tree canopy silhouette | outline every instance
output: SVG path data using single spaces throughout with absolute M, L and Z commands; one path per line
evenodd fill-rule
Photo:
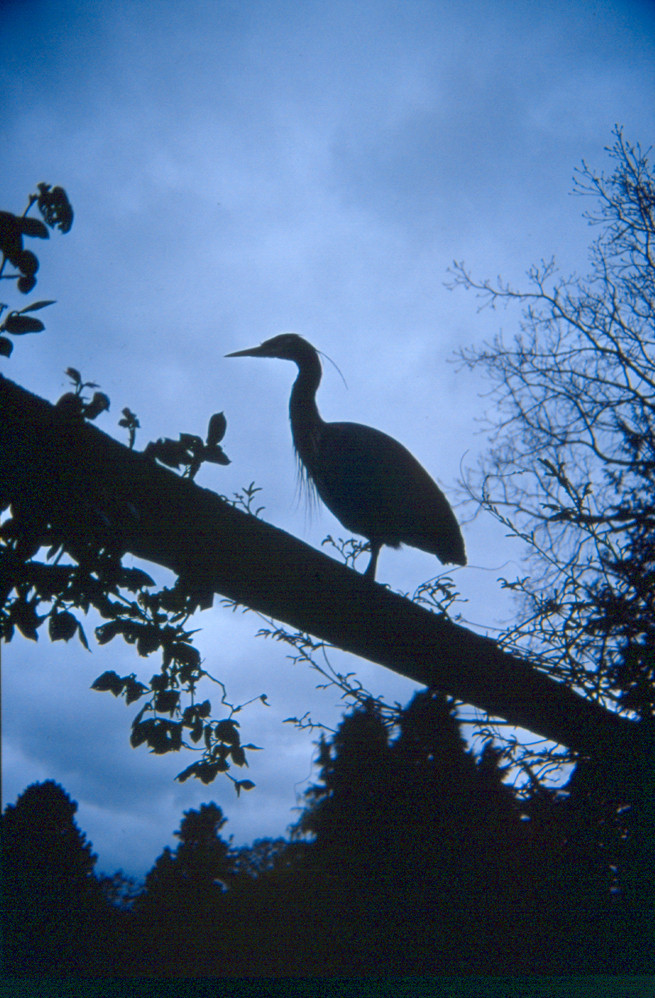
M 640 719 L 655 716 L 655 612 L 653 578 L 655 551 L 655 177 L 645 151 L 628 143 L 618 127 L 609 154 L 615 167 L 610 175 L 597 174 L 585 163 L 577 173 L 574 192 L 592 204 L 585 217 L 599 232 L 591 247 L 589 276 L 561 277 L 553 260 L 530 269 L 528 289 L 518 290 L 503 282 L 476 281 L 461 264 L 455 266 L 455 283 L 476 291 L 487 307 L 518 304 L 524 309 L 520 332 L 509 342 L 500 335 L 483 347 L 464 350 L 460 356 L 467 365 L 482 369 L 495 386 L 495 405 L 490 423 L 495 445 L 467 480 L 471 495 L 529 549 L 526 573 L 504 583 L 521 596 L 520 615 L 502 637 L 503 648 L 533 656 L 542 670 L 592 700 Z
M 2 852 L 3 906 L 3 943 L 5 967 L 10 974 L 36 973 L 59 974 L 86 972 L 102 965 L 102 935 L 107 926 L 108 913 L 101 888 L 94 874 L 97 858 L 74 820 L 77 807 L 63 788 L 52 780 L 28 786 L 13 805 L 7 806 L 0 820 Z

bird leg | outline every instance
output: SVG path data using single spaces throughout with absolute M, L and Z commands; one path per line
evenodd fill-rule
M 374 542 L 370 541 L 371 557 L 368 565 L 364 573 L 365 577 L 369 578 L 374 581 L 375 577 L 378 556 L 382 545 L 378 542 Z

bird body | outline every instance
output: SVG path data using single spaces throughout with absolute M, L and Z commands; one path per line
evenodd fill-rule
M 315 398 L 322 374 L 318 353 L 313 346 L 297 334 L 282 334 L 264 342 L 260 346 L 226 355 L 269 357 L 292 360 L 298 365 L 298 375 L 292 389 L 289 410 L 294 445 L 304 473 L 328 508 L 347 529 L 369 539 L 372 555 L 365 574 L 374 579 L 379 551 L 382 545 L 397 547 L 404 543 L 436 555 L 442 563 L 466 564 L 464 544 L 458 524 L 447 499 L 423 467 L 402 444 L 379 430 L 356 423 L 323 421 L 317 409 Z

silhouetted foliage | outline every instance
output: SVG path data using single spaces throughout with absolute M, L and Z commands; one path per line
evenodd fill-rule
M 198 606 L 211 606 L 214 594 L 195 579 L 178 579 L 173 587 L 157 589 L 151 575 L 139 568 L 123 567 L 124 536 L 138 521 L 140 512 L 128 503 L 118 503 L 91 483 L 77 493 L 87 495 L 87 503 L 67 533 L 57 528 L 39 502 L 27 502 L 0 490 L 0 513 L 10 508 L 10 515 L 0 521 L 0 640 L 10 642 L 16 630 L 34 642 L 46 621 L 50 641 L 69 641 L 76 635 L 85 648 L 90 647 L 79 615 L 94 611 L 103 621 L 94 628 L 97 642 L 104 645 L 119 635 L 143 657 L 159 652 L 162 669 L 145 684 L 133 673 L 122 677 L 110 669 L 97 678 L 91 688 L 124 697 L 127 704 L 146 700 L 132 722 L 131 745 L 146 745 L 155 755 L 191 747 L 200 757 L 178 775 L 181 782 L 192 776 L 207 784 L 233 766 L 247 766 L 246 750 L 256 748 L 242 743 L 235 715 L 242 707 L 228 703 L 224 686 L 219 683 L 224 716 L 214 719 L 210 700 L 196 700 L 199 682 L 214 679 L 203 667 L 187 622 Z M 23 293 L 33 288 L 38 261 L 32 253 L 23 249 L 24 236 L 48 238 L 48 226 L 69 232 L 74 215 L 64 189 L 41 183 L 30 197 L 23 217 L 0 211 L 0 276 L 15 278 L 2 272 L 7 261 L 21 271 L 17 286 Z M 182 433 L 178 441 L 163 439 L 147 445 L 144 453 L 148 459 L 182 471 L 183 476 L 193 479 L 204 461 L 225 465 L 230 462 L 220 445 L 228 426 L 223 412 L 209 418 L 205 442 L 199 435 Z M 64 435 L 110 409 L 110 400 L 94 381 L 86 381 L 75 367 L 65 370 L 73 388 L 57 400 Z M 43 331 L 43 323 L 29 314 L 54 303 L 40 300 L 5 316 L 0 331 L 15 335 Z M 127 429 L 132 449 L 140 421 L 125 407 L 119 425 Z M 253 788 L 252 780 L 231 778 L 237 792 Z M 10 356 L 12 343 L 0 336 L 0 355 Z M 26 217 L 35 204 L 45 221 Z
M 0 264 L 0 278 L 17 281 L 17 290 L 26 295 L 36 286 L 36 274 L 39 268 L 39 260 L 31 250 L 25 248 L 23 241 L 25 237 L 45 239 L 50 238 L 47 226 L 59 228 L 62 233 L 69 232 L 73 221 L 73 212 L 65 191 L 60 187 L 53 187 L 42 183 L 38 185 L 39 194 L 30 194 L 27 207 L 21 217 L 6 211 L 0 211 L 0 250 L 2 257 Z M 27 314 L 53 304 L 53 301 L 37 301 L 19 310 L 10 311 L 0 325 L 0 332 L 15 335 L 40 332 L 46 327 L 41 321 Z M 7 337 L 0 335 L 0 356 L 10 356 L 13 350 L 13 344 Z M 27 216 L 34 203 L 42 213 L 43 221 Z M 4 274 L 7 261 L 17 270 L 19 274 Z M 0 318 L 8 306 L 0 302 Z
M 174 853 L 167 847 L 146 879 L 144 896 L 150 903 L 154 898 L 165 899 L 176 893 L 186 894 L 193 891 L 199 902 L 204 903 L 205 898 L 225 889 L 232 867 L 229 857 L 229 844 L 223 840 L 219 834 L 226 822 L 220 807 L 213 803 L 201 805 L 199 810 L 191 809 L 185 812 L 180 828 L 174 833 L 180 841 Z
M 107 930 L 109 914 L 101 888 L 94 874 L 96 859 L 86 838 L 73 820 L 78 805 L 52 780 L 26 788 L 14 805 L 7 806 L 1 820 L 2 850 L 4 964 L 8 974 L 82 974 L 99 972 L 104 965 L 105 956 L 103 940 Z
M 652 882 L 644 877 L 644 848 L 621 792 L 621 773 L 609 784 L 607 766 L 580 764 L 567 785 L 555 791 L 536 785 L 520 798 L 504 782 L 507 771 L 490 743 L 477 758 L 463 740 L 451 702 L 438 693 L 423 692 L 390 724 L 372 700 L 347 715 L 331 740 L 321 740 L 319 779 L 306 793 L 306 806 L 289 840 L 262 840 L 235 850 L 222 834 L 226 818 L 213 802 L 185 812 L 177 833 L 178 846 L 162 850 L 141 891 L 120 873 L 94 881 L 94 858 L 79 831 L 68 835 L 65 863 L 55 847 L 46 866 L 64 870 L 65 891 L 57 890 L 55 950 L 43 925 L 50 926 L 46 888 L 20 901 L 16 911 L 20 960 L 12 956 L 15 972 L 45 974 L 82 966 L 85 973 L 157 977 L 294 976 L 646 973 L 654 971 Z M 24 809 L 20 825 L 9 808 L 3 822 L 16 835 L 46 844 L 42 806 Z M 69 826 L 74 807 L 61 789 L 48 783 L 40 793 L 55 815 L 54 828 Z M 32 848 L 16 856 L 22 883 L 32 883 L 44 866 L 40 852 Z M 24 911 L 40 912 L 26 943 Z M 77 927 L 86 918 L 86 934 Z
M 517 290 L 503 282 L 475 281 L 460 263 L 455 269 L 455 283 L 475 289 L 489 307 L 517 303 L 524 307 L 520 333 L 509 343 L 500 336 L 480 349 L 472 348 L 461 353 L 466 365 L 483 368 L 494 384 L 497 404 L 490 419 L 494 444 L 478 475 L 471 474 L 467 485 L 477 501 L 528 546 L 530 573 L 504 583 L 522 597 L 522 618 L 502 637 L 505 646 L 530 654 L 543 670 L 610 707 L 648 718 L 655 712 L 654 602 L 655 466 L 655 176 L 646 151 L 629 144 L 618 127 L 609 154 L 615 166 L 611 175 L 597 174 L 585 163 L 577 173 L 574 192 L 595 204 L 585 217 L 600 231 L 590 250 L 590 274 L 561 278 L 553 261 L 530 268 L 528 290 Z
M 487 306 L 518 303 L 524 307 L 521 331 L 508 343 L 501 335 L 483 347 L 461 353 L 468 367 L 482 367 L 495 384 L 496 404 L 491 419 L 494 447 L 467 483 L 472 496 L 527 546 L 528 572 L 502 583 L 519 595 L 519 619 L 500 637 L 505 648 L 529 656 L 541 670 L 614 711 L 630 713 L 643 740 L 630 754 L 600 743 L 596 758 L 578 757 L 564 749 L 526 747 L 515 740 L 506 745 L 506 755 L 520 763 L 533 784 L 523 803 L 536 828 L 549 831 L 540 840 L 543 864 L 551 863 L 550 885 L 571 903 L 570 944 L 574 946 L 593 899 L 612 885 L 612 909 L 603 938 L 604 955 L 589 956 L 591 969 L 606 960 L 624 968 L 651 959 L 645 955 L 653 944 L 651 885 L 655 869 L 655 823 L 653 819 L 653 718 L 655 714 L 655 487 L 655 176 L 646 151 L 627 142 L 617 126 L 609 153 L 614 165 L 611 175 L 597 174 L 585 163 L 577 174 L 574 193 L 593 200 L 594 206 L 585 216 L 600 232 L 591 247 L 589 276 L 562 278 L 552 260 L 530 269 L 528 290 L 517 290 L 504 282 L 475 281 L 461 264 L 455 265 L 455 283 L 476 290 Z M 540 786 L 540 775 L 561 761 L 578 761 L 564 796 Z

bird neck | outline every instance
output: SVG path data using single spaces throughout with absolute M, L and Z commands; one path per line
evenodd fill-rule
M 294 445 L 298 455 L 310 474 L 312 474 L 322 422 L 316 403 L 315 397 L 321 378 L 321 365 L 317 355 L 312 349 L 312 355 L 308 354 L 297 361 L 299 372 L 291 392 L 289 411 Z

